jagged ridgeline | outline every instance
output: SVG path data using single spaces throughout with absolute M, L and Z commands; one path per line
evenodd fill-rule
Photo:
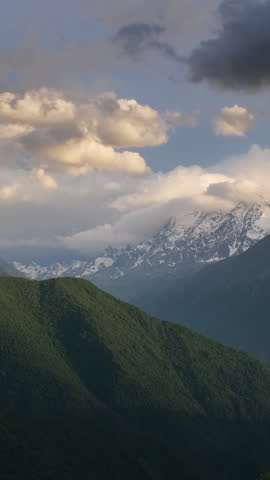
M 181 265 L 186 262 L 193 263 L 200 263 L 217 261 L 243 252 L 265 236 L 270 233 L 270 204 L 266 202 L 251 204 L 241 202 L 228 212 L 219 210 L 210 212 L 194 211 L 184 214 L 179 212 L 180 220 L 171 217 L 157 233 L 145 241 L 119 249 L 109 247 L 100 254 L 85 261 L 76 260 L 63 263 L 59 262 L 48 266 L 41 266 L 34 262 L 27 265 L 15 262 L 15 266 L 28 277 L 41 280 L 54 277 L 69 276 L 76 276 L 89 279 L 101 280 L 101 273 L 109 280 L 116 280 L 123 277 L 127 277 L 131 272 L 154 273 L 159 272 L 163 274 L 175 271 Z
M 83 260 L 76 258 L 71 261 L 40 265 L 34 262 L 27 265 L 15 262 L 14 266 L 27 277 L 42 280 L 54 277 L 71 276 L 85 278 L 92 281 L 98 286 L 123 300 L 134 303 L 139 296 L 144 294 L 150 282 L 158 285 L 160 279 L 164 283 L 173 278 L 184 278 L 192 270 L 196 270 L 209 263 L 242 253 L 270 232 L 270 204 L 263 201 L 261 203 L 249 204 L 241 202 L 229 211 L 192 211 L 187 214 L 179 213 L 179 219 L 172 218 L 154 235 L 145 241 L 119 249 L 108 248 L 95 257 L 88 257 Z
M 207 339 L 183 327 L 159 321 L 136 308 L 115 299 L 84 280 L 67 278 L 40 282 L 16 278 L 0 278 L 0 451 L 1 479 L 16 480 L 132 479 L 137 480 L 160 479 L 209 480 L 256 479 L 260 474 L 270 470 L 270 367 L 250 357 Z

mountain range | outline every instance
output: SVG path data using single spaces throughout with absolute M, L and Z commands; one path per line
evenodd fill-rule
M 0 277 L 0 440 L 1 480 L 107 479 L 156 480 L 179 478 L 186 480 L 233 480 L 256 480 L 260 474 L 270 470 L 269 444 L 270 440 L 270 365 L 205 338 L 187 328 L 157 320 L 137 308 L 122 302 L 103 292 L 86 280 L 67 278 L 39 282 L 21 278 Z
M 171 281 L 157 289 L 149 287 L 141 296 L 135 299 L 137 303 L 153 314 L 165 319 L 187 325 L 206 335 L 270 361 L 270 348 L 268 340 L 270 336 L 270 305 L 269 301 L 270 289 L 270 234 L 242 254 L 207 266 L 198 272 L 186 278 L 184 282 Z
M 85 261 L 75 259 L 70 262 L 57 263 L 50 265 L 40 265 L 36 263 L 24 264 L 14 261 L 13 266 L 24 275 L 33 279 L 41 280 L 56 277 L 73 276 L 90 280 L 100 287 L 126 301 L 132 301 L 146 290 L 149 284 L 158 284 L 173 278 L 178 279 L 183 278 L 191 271 L 197 270 L 207 264 L 240 254 L 270 233 L 270 204 L 263 201 L 259 203 L 251 204 L 241 202 L 229 211 L 215 211 L 210 212 L 194 211 L 181 217 L 181 222 L 171 217 L 158 232 L 146 241 L 120 249 L 109 247 L 102 253 Z
M 268 320 L 270 312 L 268 305 L 268 270 L 270 273 L 270 259 L 267 246 L 268 239 L 262 240 L 270 231 L 270 204 L 263 201 L 255 204 L 240 203 L 230 211 L 204 212 L 193 212 L 181 218 L 181 223 L 171 218 L 160 231 L 147 241 L 119 250 L 108 248 L 102 255 L 84 263 L 79 261 L 68 264 L 60 264 L 42 268 L 36 264 L 25 266 L 18 263 L 11 264 L 22 274 L 37 278 L 72 275 L 91 279 L 95 284 L 121 299 L 137 305 L 152 314 L 162 319 L 187 325 L 205 335 L 269 361 L 270 355 L 267 339 L 269 335 Z

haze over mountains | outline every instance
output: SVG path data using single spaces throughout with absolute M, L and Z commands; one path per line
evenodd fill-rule
M 17 269 L 16 268 L 12 263 L 8 262 L 7 262 L 1 258 L 0 259 L 0 276 L 9 276 L 22 277 L 25 275 Z
M 89 279 L 102 288 L 124 300 L 133 301 L 148 287 L 149 283 L 158 285 L 161 279 L 167 281 L 171 278 L 182 278 L 192 271 L 199 269 L 206 264 L 242 253 L 270 232 L 270 204 L 264 201 L 257 203 L 250 203 L 240 202 L 230 211 L 223 212 L 219 210 L 210 212 L 196 211 L 187 214 L 178 221 L 174 218 L 170 218 L 163 228 L 147 241 L 121 249 L 113 249 L 109 247 L 102 253 L 86 261 L 76 260 L 66 263 L 56 263 L 52 265 L 39 265 L 35 263 L 24 265 L 18 262 L 14 262 L 14 266 L 25 275 L 31 278 L 40 280 L 54 277 L 73 276 Z
M 7 277 L 0 279 L 0 387 L 1 395 L 0 418 L 1 478 L 8 480 L 46 480 L 84 478 L 99 480 L 111 478 L 141 480 L 173 478 L 213 480 L 254 479 L 270 468 L 269 450 L 270 434 L 270 367 L 266 364 L 201 336 L 185 328 L 157 320 L 134 307 L 120 302 L 85 280 L 67 278 L 40 282 Z
M 0 30 L 0 388 L 0 480 L 270 480 L 270 143 L 269 139 L 270 37 L 270 0 L 46 0 L 13 0 L 1 3 Z
M 98 285 L 120 298 L 135 304 L 147 311 L 160 318 L 189 326 L 205 335 L 253 354 L 263 359 L 270 360 L 270 350 L 268 345 L 269 329 L 268 286 L 270 282 L 270 250 L 269 237 L 264 238 L 270 231 L 270 207 L 268 202 L 249 204 L 241 202 L 229 212 L 195 212 L 185 216 L 183 223 L 178 223 L 172 217 L 157 234 L 148 241 L 120 250 L 107 249 L 103 255 L 84 263 L 79 261 L 66 265 L 60 264 L 42 268 L 35 264 L 26 267 L 17 263 L 13 264 L 22 274 L 40 278 L 54 276 L 81 276 L 91 279 Z
M 269 344 L 270 328 L 270 305 L 269 301 L 270 285 L 270 237 L 269 235 L 242 254 L 208 266 L 191 276 L 184 282 L 171 281 L 157 289 L 149 287 L 143 296 L 137 298 L 136 302 L 150 312 L 157 315 L 161 318 L 187 325 L 206 335 L 270 361 L 270 348 Z

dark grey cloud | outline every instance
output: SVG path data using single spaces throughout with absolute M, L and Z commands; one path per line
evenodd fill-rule
M 113 43 L 119 47 L 122 53 L 131 58 L 136 59 L 146 50 L 156 50 L 166 57 L 178 62 L 182 60 L 173 46 L 160 40 L 160 36 L 165 33 L 165 29 L 163 26 L 156 24 L 152 25 L 145 23 L 132 23 L 122 27 L 116 34 L 113 39 Z
M 219 12 L 221 20 L 221 26 L 215 38 L 202 42 L 198 48 L 193 51 L 188 61 L 190 69 L 190 77 L 192 81 L 197 82 L 207 80 L 225 88 L 253 91 L 270 85 L 270 4 L 270 0 L 224 0 L 219 8 Z
M 203 42 L 192 53 L 188 60 L 191 80 L 197 82 L 207 80 L 222 87 L 251 91 L 270 86 L 270 0 L 223 0 L 219 8 L 219 13 L 221 21 L 221 26 L 217 32 L 216 37 Z

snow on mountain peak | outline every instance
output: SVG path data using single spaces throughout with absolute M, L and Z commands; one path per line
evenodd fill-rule
M 220 260 L 243 252 L 265 236 L 270 233 L 270 204 L 263 201 L 255 204 L 240 202 L 230 211 L 214 211 L 210 212 L 196 211 L 183 215 L 181 221 L 171 217 L 157 233 L 147 240 L 134 245 L 130 245 L 120 250 L 108 248 L 101 254 L 86 261 L 75 260 L 69 263 L 57 263 L 46 267 L 33 263 L 29 265 L 23 265 L 18 262 L 14 262 L 14 266 L 24 274 L 35 279 L 42 279 L 61 276 L 73 276 L 87 278 L 93 280 L 101 278 L 116 279 L 137 271 L 143 272 L 150 276 L 158 272 L 167 272 L 179 269 L 183 263 L 206 263 Z

